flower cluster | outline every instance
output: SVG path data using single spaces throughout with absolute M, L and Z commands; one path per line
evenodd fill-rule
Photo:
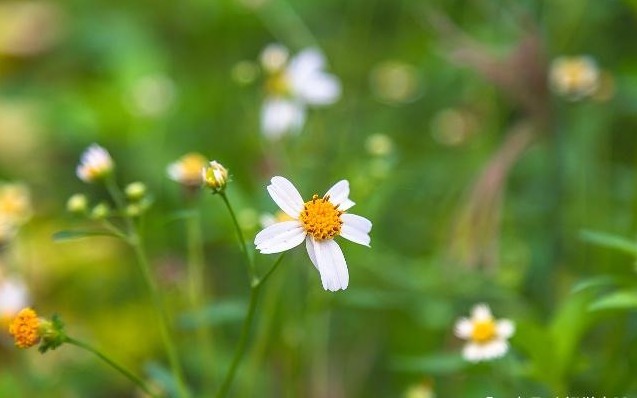
M 320 106 L 329 105 L 337 101 L 341 94 L 341 83 L 335 76 L 324 72 L 325 58 L 319 50 L 312 48 L 304 50 L 290 59 L 288 50 L 280 44 L 271 44 L 264 49 L 261 55 L 261 65 L 267 75 L 265 86 L 266 97 L 261 110 L 261 128 L 264 135 L 269 138 L 276 139 L 287 133 L 300 131 L 306 119 L 306 107 L 311 106 Z

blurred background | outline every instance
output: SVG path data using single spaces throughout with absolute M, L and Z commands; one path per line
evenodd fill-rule
M 155 202 L 144 218 L 144 231 L 154 273 L 170 307 L 188 382 L 196 392 L 219 383 L 229 365 L 246 310 L 248 293 L 246 270 L 231 221 L 220 198 L 202 191 L 193 206 L 200 212 L 205 259 L 206 304 L 196 316 L 187 299 L 185 279 L 187 238 L 183 209 L 190 207 L 179 184 L 167 178 L 166 167 L 188 152 L 198 152 L 227 166 L 233 179 L 226 190 L 249 241 L 260 229 L 260 215 L 278 210 L 264 189 L 273 174 L 291 178 L 305 198 L 325 192 L 337 180 L 349 179 L 355 212 L 373 221 L 371 250 L 339 239 L 349 266 L 350 286 L 345 292 L 326 293 L 303 248 L 292 251 L 265 287 L 248 349 L 231 395 L 238 397 L 372 397 L 637 396 L 637 280 L 635 276 L 637 109 L 637 1 L 552 0 L 548 1 L 243 0 L 155 2 L 13 0 L 0 2 L 0 178 L 6 191 L 5 213 L 20 211 L 20 219 L 0 232 L 0 281 L 15 283 L 41 315 L 61 314 L 71 335 L 89 341 L 158 386 L 166 377 L 166 359 L 134 257 L 127 246 L 108 236 L 54 243 L 53 233 L 94 223 L 65 212 L 67 198 L 78 192 L 87 194 L 91 207 L 110 199 L 99 184 L 85 185 L 74 173 L 82 151 L 97 142 L 112 153 L 118 183 L 145 182 Z M 43 355 L 16 349 L 6 331 L 1 333 L 0 397 L 139 397 L 129 381 L 71 345 Z M 339 98 L 327 106 L 307 106 L 304 124 L 276 138 L 263 133 L 261 106 L 271 93 L 271 77 L 260 61 L 263 49 L 274 42 L 287 47 L 290 57 L 309 47 L 323 52 L 326 72 L 340 80 Z M 490 305 L 496 317 L 514 320 L 517 329 L 505 358 L 474 365 L 462 359 L 463 341 L 453 335 L 454 323 L 480 301 Z M 212 334 L 211 357 L 203 359 L 193 337 L 201 327 Z M 258 269 L 264 273 L 276 257 L 255 254 Z M 2 309 L 3 329 L 12 310 Z

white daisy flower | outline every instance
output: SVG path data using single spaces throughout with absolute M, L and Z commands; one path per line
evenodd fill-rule
M 5 319 L 9 319 L 16 315 L 20 310 L 28 306 L 28 291 L 25 285 L 21 280 L 13 278 L 0 279 L 0 320 Z
M 463 350 L 463 356 L 467 361 L 474 362 L 493 359 L 504 355 L 508 349 L 508 344 L 507 340 L 514 334 L 515 328 L 514 323 L 508 319 L 495 320 L 492 315 L 490 308 L 485 304 L 479 304 L 473 307 L 470 318 L 462 318 L 458 320 L 455 326 L 455 335 L 468 341 Z
M 590 95 L 594 94 L 599 87 L 600 83 L 601 74 L 596 62 L 591 56 L 576 56 L 570 57 L 562 56 L 555 59 L 551 64 L 549 75 L 549 81 L 551 88 L 556 94 L 564 96 L 573 101 L 578 100 Z
M 337 101 L 341 93 L 341 85 L 339 80 L 334 76 L 325 72 L 325 58 L 319 50 L 311 48 L 304 50 L 290 59 L 286 48 L 278 44 L 271 44 L 262 51 L 261 62 L 264 70 L 269 75 L 266 82 L 266 89 L 267 95 L 261 111 L 261 124 L 263 133 L 269 138 L 278 138 L 286 133 L 299 131 L 305 120 L 306 107 L 328 105 Z
M 257 249 L 264 254 L 279 253 L 293 248 L 305 241 L 307 251 L 311 261 L 320 273 L 322 284 L 325 290 L 335 291 L 347 288 L 349 280 L 347 265 L 340 247 L 333 239 L 339 235 L 353 242 L 369 247 L 372 223 L 367 218 L 345 212 L 356 204 L 349 199 L 349 182 L 343 179 L 332 186 L 322 198 L 315 194 L 310 201 L 304 202 L 299 192 L 289 180 L 275 175 L 267 189 L 274 202 L 293 220 L 278 222 L 267 227 L 257 234 L 254 241 Z
M 92 144 L 81 156 L 80 164 L 77 166 L 76 173 L 79 179 L 88 183 L 96 181 L 108 175 L 113 169 L 114 165 L 111 157 L 107 150 L 96 144 Z

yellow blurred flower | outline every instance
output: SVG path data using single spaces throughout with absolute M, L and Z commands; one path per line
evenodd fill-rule
M 576 56 L 570 57 L 562 56 L 557 58 L 552 62 L 549 73 L 549 81 L 551 89 L 557 94 L 566 97 L 571 100 L 575 101 L 594 94 L 599 87 L 600 79 L 600 71 L 595 60 L 589 56 Z
M 2 224 L 14 227 L 19 227 L 28 221 L 32 215 L 32 211 L 31 200 L 29 190 L 25 185 L 18 183 L 2 183 L 0 186 L 0 224 Z
M 202 170 L 208 165 L 208 159 L 199 153 L 192 152 L 183 156 L 178 160 L 168 165 L 167 170 L 168 177 L 172 180 L 181 184 L 187 187 L 197 187 L 201 186 L 203 181 L 202 176 Z
M 30 56 L 37 55 L 50 49 L 60 38 L 62 29 L 61 10 L 54 2 L 44 1 L 12 1 L 0 4 L 0 54 L 15 56 Z

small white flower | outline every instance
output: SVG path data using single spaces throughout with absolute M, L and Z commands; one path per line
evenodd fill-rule
M 31 202 L 31 196 L 29 188 L 25 185 L 20 183 L 0 183 L 0 223 L 4 223 L 12 227 L 19 227 L 26 223 L 31 217 L 33 213 Z
M 4 279 L 0 279 L 0 319 L 6 319 L 11 318 L 17 314 L 22 309 L 28 306 L 28 291 L 25 285 L 22 281 L 12 278 L 8 278 Z
M 489 360 L 503 356 L 508 351 L 508 344 L 507 340 L 514 334 L 515 328 L 514 323 L 508 319 L 496 320 L 492 316 L 490 308 L 485 304 L 479 304 L 473 307 L 470 318 L 462 318 L 457 321 L 454 332 L 457 337 L 468 340 L 463 350 L 463 356 L 467 361 L 474 362 Z
M 264 254 L 279 253 L 293 248 L 305 241 L 307 251 L 311 261 L 320 273 L 322 284 L 325 290 L 335 291 L 348 288 L 349 276 L 345 259 L 339 246 L 333 239 L 339 235 L 353 242 L 369 247 L 372 223 L 367 218 L 345 212 L 356 204 L 349 199 L 349 184 L 347 180 L 342 180 L 333 185 L 322 198 L 315 194 L 310 201 L 304 202 L 299 192 L 289 180 L 276 175 L 266 189 L 275 202 L 292 220 L 279 222 L 267 227 L 257 234 L 254 241 L 257 249 Z
M 564 96 L 573 101 L 579 100 L 587 96 L 594 94 L 599 87 L 601 74 L 596 62 L 591 56 L 578 56 L 570 57 L 562 56 L 553 60 L 550 68 L 549 77 L 549 81 L 551 88 L 556 94 Z
M 302 51 L 288 61 L 289 54 L 286 48 L 278 44 L 273 44 L 266 47 L 261 56 L 261 62 L 264 69 L 269 74 L 266 84 L 267 95 L 261 113 L 261 124 L 263 133 L 269 138 L 277 138 L 286 133 L 300 130 L 305 120 L 305 110 L 307 106 L 320 106 L 332 104 L 337 101 L 341 93 L 341 85 L 339 80 L 334 76 L 325 72 L 325 58 L 319 50 L 311 48 Z
M 96 181 L 108 175 L 113 169 L 114 165 L 111 157 L 107 150 L 96 144 L 92 144 L 81 156 L 80 164 L 77 166 L 76 173 L 81 180 L 88 183 Z

